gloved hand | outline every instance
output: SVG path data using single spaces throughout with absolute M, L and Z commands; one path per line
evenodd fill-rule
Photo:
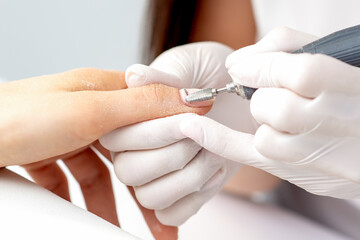
M 225 159 L 203 149 L 193 141 L 180 134 L 171 134 L 178 125 L 189 114 L 183 114 L 141 123 L 116 130 L 101 139 L 102 146 L 114 152 L 113 159 L 116 173 L 121 182 L 134 187 L 137 198 L 142 205 L 150 209 L 155 209 L 156 215 L 162 223 L 176 226 L 181 224 L 198 211 L 201 206 L 210 198 L 238 171 L 240 164 Z M 179 88 L 190 88 L 221 87 L 231 80 L 224 65 L 227 55 L 231 53 L 231 49 L 219 43 L 207 42 L 184 45 L 168 50 L 157 58 L 149 67 L 137 64 L 127 68 L 126 79 L 128 87 L 135 87 L 152 83 L 161 83 Z M 249 103 L 236 96 L 229 95 L 219 97 L 210 112 L 209 116 L 231 127 L 237 126 L 238 131 L 255 132 L 254 123 L 249 110 Z M 241 113 L 232 111 L 231 106 L 242 109 Z
M 226 64 L 234 81 L 247 86 L 258 88 L 251 100 L 251 111 L 254 117 L 261 125 L 254 136 L 231 130 L 209 119 L 195 115 L 183 120 L 180 124 L 180 133 L 189 137 L 210 151 L 223 157 L 260 168 L 289 181 L 315 194 L 340 198 L 360 198 L 360 192 L 360 86 L 360 69 L 349 65 L 325 55 L 294 54 L 284 53 L 293 51 L 316 38 L 284 27 L 272 32 L 257 44 L 237 51 L 228 57 Z

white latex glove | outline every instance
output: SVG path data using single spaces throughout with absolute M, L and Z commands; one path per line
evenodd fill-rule
M 314 37 L 290 29 L 280 28 L 272 32 L 257 44 L 237 51 L 228 57 L 226 64 L 234 81 L 244 85 L 261 89 L 257 90 L 251 99 L 251 111 L 254 117 L 261 125 L 254 136 L 231 130 L 207 118 L 198 116 L 191 116 L 180 123 L 181 133 L 191 138 L 210 151 L 223 157 L 260 168 L 289 181 L 311 192 L 316 194 L 341 198 L 360 198 L 360 69 L 324 55 L 294 54 L 284 53 L 293 51 L 311 41 Z
M 177 226 L 181 224 L 198 211 L 201 206 L 210 198 L 238 171 L 240 164 L 230 161 L 206 151 L 193 141 L 188 139 L 177 131 L 173 134 L 174 128 L 178 129 L 179 123 L 190 114 L 184 114 L 171 117 L 149 121 L 116 130 L 101 139 L 102 145 L 113 152 L 113 160 L 116 174 L 123 183 L 134 187 L 137 198 L 144 207 L 154 209 L 159 220 L 164 224 Z M 190 44 L 174 48 L 163 53 L 149 67 L 137 64 L 127 68 L 126 79 L 129 88 L 152 83 L 161 83 L 179 88 L 191 88 L 220 87 L 231 81 L 224 64 L 227 56 L 233 50 L 219 43 L 206 42 Z M 237 129 L 247 132 L 255 132 L 254 123 L 249 110 L 249 103 L 234 95 L 218 97 L 209 115 L 219 121 L 231 127 L 237 126 Z M 232 105 L 242 109 L 242 113 L 232 111 Z

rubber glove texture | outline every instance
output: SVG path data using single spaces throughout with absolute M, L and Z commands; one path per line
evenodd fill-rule
M 240 164 L 227 160 L 204 149 L 179 131 L 179 123 L 191 115 L 185 114 L 148 121 L 116 130 L 101 139 L 103 146 L 112 151 L 115 171 L 119 179 L 126 184 L 134 187 L 137 198 L 144 207 L 155 210 L 156 215 L 161 222 L 168 225 L 178 226 L 198 211 L 203 204 L 221 189 L 224 184 L 239 170 Z M 159 56 L 149 67 L 137 64 L 129 67 L 126 72 L 126 82 L 129 87 L 136 87 L 153 83 L 160 83 L 180 88 L 193 88 L 220 87 L 231 81 L 224 64 L 227 56 L 233 50 L 219 43 L 205 42 L 185 45 L 168 50 Z M 247 132 L 255 132 L 254 123 L 249 110 L 249 103 L 236 96 L 228 95 L 217 99 L 211 111 L 208 116 L 229 126 Z M 242 114 L 233 115 L 229 108 L 234 101 L 242 110 Z
M 360 69 L 349 65 L 325 55 L 295 54 L 288 53 L 316 39 L 312 36 L 286 28 L 279 28 L 273 31 L 257 44 L 236 51 L 227 58 L 226 65 L 234 81 L 246 86 L 258 88 L 251 100 L 251 113 L 261 126 L 256 132 L 255 136 L 234 131 L 207 118 L 198 116 L 192 116 L 180 123 L 181 132 L 212 152 L 226 158 L 262 169 L 291 182 L 315 194 L 347 199 L 360 197 L 360 140 L 359 136 L 360 110 Z

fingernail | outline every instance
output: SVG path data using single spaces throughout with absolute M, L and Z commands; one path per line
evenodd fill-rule
M 135 87 L 144 85 L 146 82 L 146 75 L 143 70 L 139 67 L 133 66 L 135 67 L 132 67 L 127 71 L 125 76 L 126 78 L 126 82 L 128 86 Z
M 198 102 L 191 102 L 191 103 L 186 101 L 186 97 L 191 94 L 201 90 L 202 89 L 181 89 L 179 90 L 181 99 L 184 104 L 190 107 L 205 107 L 213 105 L 214 99 Z

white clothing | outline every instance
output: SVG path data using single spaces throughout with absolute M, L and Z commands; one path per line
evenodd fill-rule
M 360 24 L 360 15 L 357 13 L 360 8 L 360 1 L 356 0 L 252 0 L 253 7 L 258 31 L 258 40 L 264 36 L 272 29 L 279 26 L 286 26 L 294 29 L 312 34 L 320 37 L 344 28 Z

